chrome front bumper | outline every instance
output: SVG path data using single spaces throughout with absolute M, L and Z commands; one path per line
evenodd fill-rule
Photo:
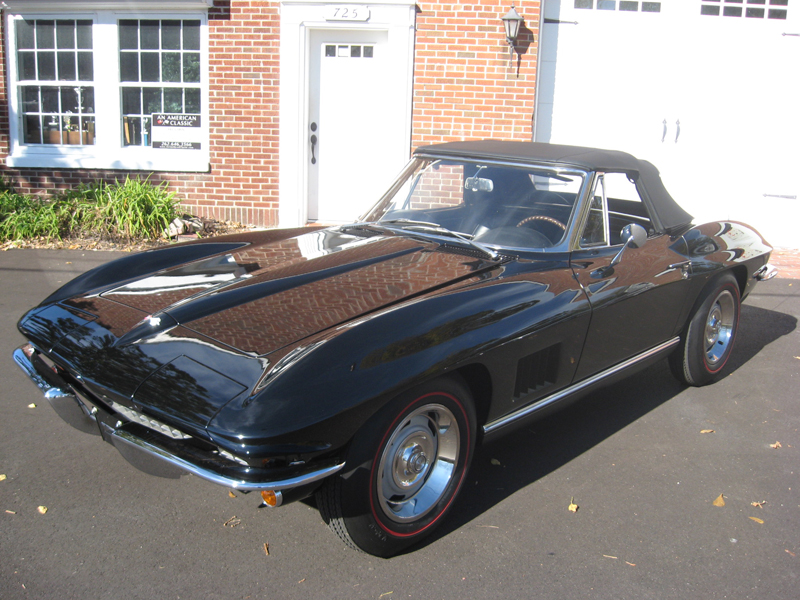
M 764 281 L 769 280 L 773 278 L 777 275 L 778 269 L 771 264 L 767 263 L 758 269 L 753 275 L 754 278 L 759 281 Z
M 100 435 L 117 449 L 123 457 L 140 470 L 153 475 L 174 478 L 189 473 L 221 486 L 246 491 L 285 491 L 311 486 L 344 468 L 344 463 L 335 463 L 305 471 L 293 476 L 275 479 L 256 477 L 241 478 L 231 477 L 201 464 L 196 452 L 180 452 L 169 446 L 170 441 L 157 433 L 141 436 L 125 428 L 132 423 L 122 415 L 112 412 L 86 402 L 56 373 L 42 360 L 33 346 L 26 344 L 14 351 L 13 359 L 40 390 L 59 416 L 70 425 L 86 433 Z

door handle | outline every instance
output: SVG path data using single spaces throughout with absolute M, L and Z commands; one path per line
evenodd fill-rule
M 680 119 L 676 120 L 676 132 L 675 143 L 677 143 L 680 135 L 681 130 L 680 127 Z
M 317 161 L 315 157 L 315 146 L 317 142 L 317 136 L 313 134 L 310 138 L 311 146 L 312 157 L 311 162 L 312 164 L 316 164 Z
M 311 149 L 312 156 L 311 161 L 312 164 L 316 164 L 317 161 L 315 155 L 315 147 L 317 143 L 318 139 L 316 135 L 312 134 L 310 137 Z M 314 121 L 310 125 L 311 132 L 315 132 L 317 129 L 317 125 Z

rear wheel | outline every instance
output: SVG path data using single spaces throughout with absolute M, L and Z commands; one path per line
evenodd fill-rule
M 360 430 L 351 443 L 344 471 L 328 479 L 318 493 L 317 502 L 323 517 L 332 529 L 350 546 L 377 556 L 389 557 L 429 535 L 451 507 L 466 475 L 475 446 L 475 413 L 469 392 L 461 380 L 447 377 L 430 382 L 401 395 L 380 411 Z
M 670 358 L 670 364 L 673 374 L 680 380 L 690 385 L 700 386 L 713 382 L 721 376 L 732 351 L 738 326 L 740 309 L 740 294 L 738 284 L 732 275 L 727 274 L 716 281 L 692 317 L 681 340 L 681 345 Z

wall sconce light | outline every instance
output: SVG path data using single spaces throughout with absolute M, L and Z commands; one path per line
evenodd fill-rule
M 507 43 L 509 44 L 509 60 L 513 59 L 513 54 L 515 46 L 521 26 L 524 20 L 516 11 L 512 1 L 512 7 L 505 16 L 501 17 L 504 26 Z

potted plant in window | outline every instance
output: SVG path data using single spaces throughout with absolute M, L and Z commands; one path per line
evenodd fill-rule
M 73 145 L 81 145 L 81 133 L 77 123 L 73 123 L 71 114 L 68 110 L 68 114 L 64 118 L 64 127 L 67 139 L 66 143 Z

